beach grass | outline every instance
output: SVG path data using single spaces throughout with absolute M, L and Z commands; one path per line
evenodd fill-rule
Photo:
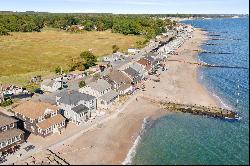
M 67 68 L 73 57 L 78 57 L 82 51 L 91 49 L 96 56 L 103 56 L 112 53 L 112 45 L 116 44 L 120 49 L 120 51 L 126 51 L 130 47 L 136 47 L 136 42 L 145 40 L 143 36 L 132 36 L 113 33 L 109 31 L 98 32 L 96 31 L 89 32 L 85 31 L 81 33 L 73 33 L 52 29 L 46 29 L 41 32 L 21 33 L 19 32 L 15 33 L 11 33 L 11 36 L 0 36 L 0 83 L 8 83 L 23 84 L 36 75 L 40 75 L 44 76 L 53 72 L 56 66 L 62 66 L 63 68 Z

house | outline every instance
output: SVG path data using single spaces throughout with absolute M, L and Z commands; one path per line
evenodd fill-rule
M 108 81 L 112 86 L 112 89 L 116 91 L 120 94 L 124 94 L 123 95 L 133 90 L 133 88 L 131 84 L 132 83 L 132 79 L 131 79 L 123 72 L 119 70 L 111 70 L 108 75 L 107 75 L 103 78 Z
M 144 68 L 146 67 L 136 62 L 135 62 L 131 65 L 129 66 L 136 71 L 142 76 L 144 77 L 142 78 L 147 78 L 148 77 L 148 73 L 146 69 Z
M 119 100 L 119 95 L 116 91 L 112 90 L 107 93 L 103 95 L 99 98 L 98 103 L 99 107 L 105 109 L 109 109 L 113 104 L 115 102 Z
M 60 109 L 57 107 L 48 103 L 42 102 L 38 102 L 28 101 L 21 104 L 12 110 L 17 118 L 23 121 L 24 127 L 26 130 L 36 135 L 43 136 L 41 137 L 46 137 L 55 133 L 59 133 L 60 135 L 61 131 L 65 128 L 65 120 L 66 120 L 60 113 Z
M 144 79 L 142 74 L 141 74 L 134 69 L 130 67 L 124 70 L 124 71 L 127 75 L 129 78 L 133 80 L 132 83 L 134 84 L 138 84 L 139 83 Z
M 128 54 L 135 54 L 140 52 L 140 50 L 138 49 L 132 48 L 128 48 Z
M 41 84 L 41 90 L 49 92 L 54 92 L 58 90 L 63 88 L 65 86 L 66 82 L 64 82 L 63 77 L 59 77 L 54 79 L 50 79 L 44 80 Z
M 120 52 L 115 52 L 117 53 L 112 53 L 114 54 L 110 55 L 103 57 L 103 62 L 112 62 L 120 60 L 124 58 L 124 54 Z
M 133 92 L 133 86 L 130 84 L 122 84 L 117 90 L 117 92 L 121 95 L 125 95 Z
M 65 91 L 67 90 L 63 91 L 56 96 L 56 102 L 59 108 L 60 107 L 63 111 L 63 113 L 66 118 L 73 123 L 79 125 L 85 122 L 90 118 L 95 116 L 96 114 L 97 101 L 96 97 L 93 96 L 88 94 L 77 92 L 79 91 Z
M 17 128 L 17 124 L 18 120 L 15 119 L 6 115 L 2 114 L 0 114 L 0 155 L 9 150 L 15 148 L 15 146 L 24 142 L 24 131 L 21 130 Z
M 141 59 L 137 61 L 137 63 L 143 66 L 144 66 L 144 68 L 148 73 L 151 72 L 152 68 L 153 68 L 151 64 L 151 62 L 144 58 L 141 58 Z
M 111 86 L 108 82 L 103 79 L 98 79 L 97 81 L 93 82 L 92 81 L 89 85 L 88 83 L 85 87 L 79 89 L 79 92 L 88 94 L 93 96 L 97 98 L 98 98 L 103 95 L 110 91 L 111 90 Z

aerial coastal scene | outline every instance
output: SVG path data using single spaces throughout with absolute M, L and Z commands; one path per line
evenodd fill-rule
M 121 1 L 109 0 L 105 1 L 97 0 L 10 0 L 1 3 L 0 8 L 0 165 L 249 165 L 249 7 L 248 0 L 206 0 L 202 1 L 192 0 L 129 0 Z

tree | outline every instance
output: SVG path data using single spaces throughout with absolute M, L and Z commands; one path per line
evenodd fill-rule
M 86 21 L 84 25 L 84 29 L 88 31 L 90 31 L 94 29 L 94 23 L 91 21 Z
M 80 56 L 82 58 L 84 67 L 87 69 L 89 69 L 91 67 L 96 65 L 97 60 L 96 56 L 93 56 L 95 55 L 91 52 L 89 51 L 85 51 L 81 53 Z
M 79 88 L 85 87 L 86 85 L 85 81 L 83 80 L 79 82 Z
M 9 35 L 8 30 L 4 27 L 0 25 L 0 36 L 3 35 Z
M 112 46 L 113 52 L 114 53 L 116 53 L 119 49 L 120 48 L 116 45 L 114 45 Z
M 55 73 L 57 74 L 61 73 L 61 67 L 59 66 L 58 65 L 55 69 Z

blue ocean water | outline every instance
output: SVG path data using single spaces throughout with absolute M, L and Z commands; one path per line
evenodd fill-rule
M 249 89 L 249 70 L 242 69 L 218 68 L 201 68 L 199 71 L 200 82 L 213 94 L 218 97 L 226 105 L 236 110 L 242 118 L 239 122 L 232 122 L 187 114 L 178 113 L 163 117 L 156 121 L 148 130 L 143 137 L 137 148 L 135 157 L 133 159 L 133 164 L 213 164 L 249 164 L 249 97 L 248 93 Z M 199 20 L 193 20 L 185 21 L 185 23 L 191 24 L 195 27 L 206 29 L 211 34 L 216 35 L 210 38 L 223 38 L 227 40 L 208 40 L 207 43 L 219 44 L 217 45 L 202 45 L 203 49 L 214 52 L 227 52 L 232 54 L 200 54 L 198 58 L 203 61 L 212 64 L 249 67 L 249 22 L 248 18 L 241 18 L 237 19 L 221 19 Z

